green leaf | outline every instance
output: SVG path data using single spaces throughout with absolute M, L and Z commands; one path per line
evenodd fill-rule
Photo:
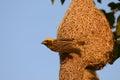
M 116 31 L 116 36 L 119 37 L 120 37 L 120 15 L 117 20 Z
M 61 0 L 61 4 L 63 5 L 65 1 L 66 0 Z
M 51 0 L 52 4 L 54 4 L 54 0 Z
M 115 53 L 111 56 L 110 56 L 112 60 L 112 63 L 117 60 L 120 56 L 120 44 L 119 44 L 116 42 L 115 41 L 114 48 L 114 52 L 112 53 Z
M 101 3 L 101 0 L 96 0 L 100 3 Z
M 107 19 L 109 23 L 111 28 L 114 27 L 115 18 L 114 14 L 116 14 L 114 12 L 106 13 L 105 10 L 100 10 L 103 12 Z
M 120 11 L 120 3 L 116 3 L 112 2 L 107 5 L 112 9 L 110 10 L 119 9 Z

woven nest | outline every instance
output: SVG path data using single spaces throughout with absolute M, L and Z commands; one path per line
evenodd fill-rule
M 86 68 L 99 69 L 100 69 L 110 61 L 110 55 L 112 55 L 113 47 L 114 44 L 113 39 L 113 35 L 112 33 L 109 25 L 108 22 L 102 12 L 99 11 L 93 3 L 92 0 L 73 0 L 73 1 L 69 7 L 69 8 L 66 13 L 66 14 L 63 19 L 58 29 L 57 38 L 58 39 L 63 39 L 68 38 L 68 39 L 72 38 L 80 40 L 85 42 L 85 45 L 81 46 L 78 46 L 78 47 L 81 51 L 81 57 L 76 57 L 82 59 L 75 59 L 78 60 L 84 60 L 81 62 L 86 62 Z

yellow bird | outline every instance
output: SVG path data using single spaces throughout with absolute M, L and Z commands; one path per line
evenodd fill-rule
M 81 41 L 73 39 L 57 39 L 47 38 L 41 43 L 43 44 L 53 51 L 61 53 L 80 53 L 80 48 L 79 50 L 78 46 L 83 45 L 86 43 L 83 41 Z

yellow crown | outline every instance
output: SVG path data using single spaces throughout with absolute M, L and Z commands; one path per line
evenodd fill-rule
M 53 41 L 55 39 L 49 38 L 45 38 L 45 40 Z

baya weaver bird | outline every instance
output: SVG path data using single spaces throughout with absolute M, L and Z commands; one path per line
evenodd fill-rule
M 53 51 L 61 53 L 74 53 L 72 52 L 76 53 L 80 53 L 80 49 L 76 46 L 84 45 L 85 43 L 86 42 L 72 39 L 57 39 L 47 38 L 41 43 L 43 44 Z

